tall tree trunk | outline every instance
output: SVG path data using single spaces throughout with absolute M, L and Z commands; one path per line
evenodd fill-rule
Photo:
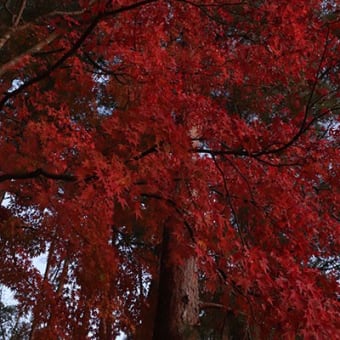
M 183 259 L 183 263 L 180 265 L 175 263 L 173 260 L 178 254 L 183 244 L 178 244 L 178 240 L 174 236 L 169 228 L 165 228 L 164 232 L 160 271 L 158 304 L 154 328 L 153 340 L 185 340 L 192 340 L 199 339 L 197 328 L 199 320 L 199 300 L 198 277 L 196 259 L 193 255 Z M 190 244 L 189 236 L 187 241 Z

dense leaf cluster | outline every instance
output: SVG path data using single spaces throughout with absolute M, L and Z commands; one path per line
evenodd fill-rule
M 152 328 L 157 297 L 164 230 L 171 234 L 177 245 L 170 262 L 174 266 L 184 266 L 185 259 L 194 257 L 197 264 L 200 295 L 202 337 L 208 339 L 228 334 L 236 338 L 338 339 L 339 296 L 340 184 L 339 118 L 340 50 L 338 9 L 335 2 L 314 0 L 222 1 L 218 0 L 64 1 L 59 5 L 52 1 L 3 1 L 0 5 L 0 191 L 3 200 L 0 215 L 0 283 L 13 290 L 18 303 L 15 314 L 25 329 L 31 339 L 59 339 L 112 338 L 122 330 L 134 338 L 142 337 L 144 324 Z M 0 310 L 4 323 L 11 322 L 13 314 L 1 303 Z M 34 267 L 34 257 L 46 255 L 44 270 Z M 216 307 L 220 317 L 214 317 Z

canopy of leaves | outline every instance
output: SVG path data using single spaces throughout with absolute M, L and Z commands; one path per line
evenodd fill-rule
M 145 310 L 149 303 L 148 294 L 159 269 L 159 253 L 164 227 L 170 225 L 180 244 L 174 263 L 180 265 L 183 258 L 192 254 L 198 259 L 202 300 L 210 302 L 239 317 L 251 338 L 338 338 L 339 304 L 338 270 L 340 227 L 339 69 L 340 65 L 339 12 L 335 2 L 314 0 L 276 0 L 240 1 L 222 0 L 62 1 L 0 1 L 0 191 L 3 201 L 0 211 L 0 282 L 14 291 L 18 304 L 18 314 L 31 317 L 31 338 L 100 338 L 104 327 L 112 339 L 121 330 L 133 335 L 146 317 Z M 42 253 L 48 257 L 43 274 L 31 262 Z

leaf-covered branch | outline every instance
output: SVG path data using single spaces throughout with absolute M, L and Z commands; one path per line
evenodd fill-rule
M 43 72 L 37 75 L 25 82 L 15 90 L 6 93 L 0 101 L 0 109 L 2 109 L 8 100 L 12 98 L 22 92 L 30 86 L 44 79 L 57 69 L 69 58 L 74 55 L 77 51 L 82 45 L 88 37 L 94 30 L 100 21 L 104 19 L 109 16 L 115 16 L 122 13 L 133 10 L 148 4 L 157 1 L 155 0 L 145 0 L 129 5 L 120 7 L 120 8 L 112 10 L 97 14 L 84 32 L 80 36 L 70 49 L 64 54 L 53 64 L 47 69 Z

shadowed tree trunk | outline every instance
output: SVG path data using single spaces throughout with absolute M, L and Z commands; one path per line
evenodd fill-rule
M 173 259 L 175 258 L 181 246 L 169 228 L 165 228 L 164 232 L 159 284 L 159 291 L 157 311 L 155 321 L 153 339 L 158 340 L 188 339 L 189 340 L 199 339 L 197 328 L 199 320 L 199 296 L 198 277 L 196 260 L 194 256 L 189 256 L 183 259 L 181 264 L 174 263 Z

